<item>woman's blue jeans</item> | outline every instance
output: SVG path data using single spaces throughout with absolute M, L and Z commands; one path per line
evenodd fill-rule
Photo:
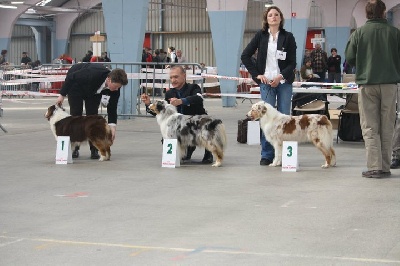
M 261 83 L 260 88 L 261 99 L 267 103 L 277 108 L 278 111 L 284 114 L 291 115 L 291 103 L 293 88 L 292 84 L 288 84 L 286 83 L 277 85 L 278 87 L 273 88 L 269 85 Z M 261 131 L 260 135 L 261 147 L 261 158 L 268 159 L 273 161 L 274 157 L 274 149 L 272 145 L 267 141 L 262 131 Z

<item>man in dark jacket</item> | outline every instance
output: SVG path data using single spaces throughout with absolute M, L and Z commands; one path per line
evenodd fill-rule
M 173 66 L 170 70 L 170 81 L 173 88 L 167 91 L 165 95 L 165 100 L 172 105 L 176 106 L 178 112 L 185 115 L 200 115 L 207 114 L 204 108 L 203 101 L 201 94 L 201 88 L 196 84 L 190 84 L 186 83 L 186 74 L 184 68 L 181 66 Z M 211 152 L 206 149 L 204 156 L 201 163 L 207 164 L 211 164 L 213 161 L 213 157 Z M 150 104 L 150 98 L 147 94 L 142 94 L 141 99 L 145 103 L 147 111 L 153 115 L 156 115 L 147 108 Z M 183 160 L 190 160 L 193 152 L 197 148 L 194 146 L 188 147 L 186 157 L 183 158 Z
M 81 63 L 72 66 L 68 71 L 64 84 L 60 91 L 60 95 L 57 99 L 56 104 L 60 105 L 68 94 L 68 100 L 70 107 L 70 112 L 72 116 L 81 116 L 83 112 L 83 102 L 85 102 L 86 115 L 97 115 L 100 102 L 107 107 L 108 122 L 111 127 L 113 139 L 114 141 L 117 121 L 117 107 L 120 94 L 119 88 L 128 83 L 126 72 L 122 69 L 115 69 L 111 71 L 101 64 Z M 100 158 L 97 150 L 90 142 L 91 158 L 96 159 Z M 76 147 L 72 155 L 73 158 L 79 158 L 79 147 Z

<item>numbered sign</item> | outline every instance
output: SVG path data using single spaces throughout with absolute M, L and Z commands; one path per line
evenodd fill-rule
M 283 141 L 282 154 L 282 171 L 295 172 L 298 170 L 298 142 L 294 141 Z
M 250 145 L 259 145 L 260 143 L 260 126 L 259 121 L 248 121 L 247 138 L 247 144 Z
M 180 167 L 180 151 L 179 153 L 178 143 L 177 139 L 164 139 L 163 144 L 162 165 L 162 167 L 173 168 Z
M 62 164 L 73 163 L 72 158 L 72 154 L 70 142 L 70 137 L 68 136 L 58 136 L 57 139 L 56 159 L 56 164 Z

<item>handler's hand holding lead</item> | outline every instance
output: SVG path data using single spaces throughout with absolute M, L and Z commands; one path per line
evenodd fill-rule
M 181 105 L 182 103 L 181 99 L 175 98 L 170 98 L 170 104 L 174 105 L 175 106 Z
M 150 102 L 150 98 L 147 94 L 143 93 L 141 96 L 141 97 L 142 102 L 146 105 L 148 105 L 152 102 Z

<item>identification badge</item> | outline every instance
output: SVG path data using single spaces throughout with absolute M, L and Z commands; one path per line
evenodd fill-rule
M 278 60 L 286 60 L 286 52 L 278 50 L 277 49 L 277 53 L 276 56 Z
M 110 96 L 106 95 L 102 95 L 101 102 L 101 103 L 103 107 L 107 107 L 107 106 L 109 102 Z

